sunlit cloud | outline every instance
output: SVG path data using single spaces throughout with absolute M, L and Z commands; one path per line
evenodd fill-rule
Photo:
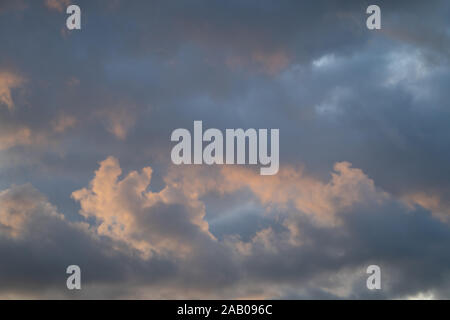
M 0 105 L 3 104 L 11 111 L 14 109 L 14 103 L 12 95 L 12 90 L 21 86 L 22 86 L 25 81 L 22 77 L 14 73 L 6 72 L 0 72 Z

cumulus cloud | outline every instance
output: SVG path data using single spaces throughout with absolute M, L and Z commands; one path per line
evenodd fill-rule
M 373 182 L 361 171 L 344 162 L 336 164 L 330 182 L 321 182 L 298 171 L 285 171 L 282 177 L 287 186 L 277 192 L 281 186 L 243 168 L 233 167 L 212 171 L 200 168 L 184 171 L 174 168 L 165 176 L 166 185 L 159 191 L 151 191 L 152 168 L 148 167 L 123 175 L 117 159 L 110 157 L 102 161 L 88 187 L 73 192 L 72 197 L 80 203 L 84 222 L 70 222 L 50 203 L 45 196 L 29 184 L 11 187 L 0 192 L 0 252 L 8 263 L 0 266 L 0 275 L 8 275 L 8 281 L 0 291 L 1 296 L 34 297 L 45 287 L 45 297 L 71 298 L 71 294 L 58 288 L 64 281 L 65 266 L 75 263 L 80 265 L 87 280 L 79 297 L 91 298 L 102 297 L 202 298 L 206 295 L 218 298 L 256 297 L 263 298 L 372 298 L 416 296 L 427 292 L 438 298 L 445 293 L 445 267 L 436 262 L 447 255 L 446 244 L 450 239 L 450 232 L 427 212 L 409 208 L 374 187 Z M 258 228 L 257 232 L 247 240 L 231 232 L 221 239 L 213 235 L 207 222 L 207 197 L 213 193 L 233 197 L 235 205 L 245 205 L 251 198 L 238 198 L 245 188 L 251 191 L 259 204 L 257 208 L 270 218 L 270 226 Z M 370 294 L 365 287 L 365 267 L 373 262 L 383 267 L 383 292 Z M 314 223 L 315 218 L 322 219 L 323 209 L 335 205 L 334 214 L 339 216 L 341 222 L 332 226 Z M 420 234 L 434 229 L 434 237 L 425 239 Z M 45 252 L 37 261 L 28 260 L 29 255 Z M 421 244 L 414 250 L 404 250 L 415 241 Z M 421 264 L 411 269 L 410 262 L 422 259 Z M 328 206 L 310 205 L 314 202 L 328 201 Z M 422 250 L 432 250 L 425 260 L 422 255 Z M 52 252 L 60 252 L 58 259 L 52 258 Z M 27 268 L 16 267 L 25 261 Z M 414 226 L 403 230 L 402 225 Z M 427 275 L 428 270 L 434 270 L 432 275 Z M 386 240 L 391 244 L 387 251 Z
M 304 173 L 303 167 L 284 166 L 276 176 L 262 176 L 252 170 L 241 167 L 233 167 L 227 166 L 220 170 L 220 174 L 201 175 L 197 169 L 187 170 L 187 173 L 182 173 L 178 170 L 171 171 L 164 181 L 169 184 L 180 184 L 182 190 L 192 198 L 201 196 L 209 192 L 217 192 L 223 194 L 237 192 L 243 189 L 248 189 L 259 201 L 262 205 L 268 208 L 274 207 L 287 208 L 291 206 L 300 212 L 309 215 L 319 223 L 331 226 L 339 222 L 338 213 L 346 210 L 359 203 L 378 205 L 386 201 L 389 197 L 385 192 L 376 189 L 373 181 L 359 169 L 353 168 L 349 162 L 341 162 L 334 165 L 335 172 L 331 172 L 331 178 L 329 182 L 323 182 Z
M 290 202 L 301 212 L 311 215 L 320 222 L 327 223 L 335 223 L 339 218 L 336 214 L 350 208 L 354 205 L 358 203 L 374 204 L 381 203 L 386 200 L 387 195 L 381 191 L 377 191 L 372 180 L 370 179 L 359 169 L 352 168 L 350 163 L 345 162 L 335 164 L 330 182 L 326 183 L 314 179 L 302 174 L 302 171 L 287 167 L 283 172 L 266 181 L 251 173 L 246 175 L 231 170 L 225 173 L 226 179 L 230 186 L 240 186 L 249 187 L 256 196 L 265 204 L 269 205 L 274 204 L 285 205 Z M 242 176 L 247 177 L 242 181 Z
M 340 223 L 340 214 L 350 210 L 354 207 L 363 204 L 367 206 L 381 206 L 389 200 L 389 195 L 375 187 L 374 182 L 359 169 L 353 168 L 349 162 L 336 163 L 330 181 L 323 182 L 304 173 L 302 168 L 285 167 L 278 175 L 268 177 L 262 176 L 250 169 L 228 166 L 218 170 L 211 168 L 206 170 L 192 166 L 186 168 L 172 167 L 164 178 L 165 187 L 158 192 L 151 192 L 151 178 L 154 171 L 149 167 L 143 168 L 141 172 L 131 171 L 121 181 L 122 170 L 116 158 L 110 156 L 102 162 L 88 188 L 83 188 L 72 193 L 72 198 L 80 202 L 81 209 L 80 213 L 87 218 L 92 217 L 97 219 L 99 233 L 129 242 L 133 246 L 144 251 L 153 250 L 159 251 L 159 241 L 163 250 L 166 242 L 169 249 L 182 248 L 186 243 L 175 243 L 171 246 L 169 241 L 162 238 L 178 238 L 175 231 L 181 231 L 177 227 L 172 231 L 156 227 L 160 222 L 158 217 L 162 214 L 153 211 L 166 211 L 165 206 L 170 206 L 167 211 L 183 209 L 178 218 L 187 221 L 180 221 L 172 219 L 173 223 L 185 226 L 192 225 L 210 238 L 215 238 L 210 234 L 208 224 L 205 220 L 205 205 L 202 198 L 213 193 L 223 196 L 236 194 L 246 190 L 257 200 L 261 207 L 268 211 L 285 210 L 294 210 L 300 215 L 306 214 L 322 226 L 334 226 Z M 155 224 L 155 229 L 161 229 L 161 235 L 154 231 L 155 239 L 150 238 L 146 239 L 143 233 L 149 231 L 144 225 L 151 225 Z M 157 205 L 159 210 L 153 210 Z
M 132 171 L 121 180 L 117 179 L 123 173 L 116 158 L 110 157 L 100 163 L 100 167 L 96 172 L 89 188 L 84 188 L 72 193 L 72 197 L 81 204 L 81 214 L 87 218 L 94 217 L 98 222 L 97 230 L 99 234 L 107 235 L 115 239 L 123 240 L 147 256 L 153 251 L 160 253 L 168 252 L 178 254 L 186 254 L 191 252 L 194 239 L 202 236 L 206 239 L 213 236 L 208 232 L 208 225 L 203 219 L 204 213 L 204 206 L 196 199 L 183 197 L 176 185 L 169 185 L 160 192 L 152 192 L 148 190 L 151 179 L 152 171 L 150 167 L 143 168 L 141 172 Z
M 48 203 L 44 196 L 41 194 L 29 184 L 17 186 L 0 192 L 0 225 L 3 232 L 12 237 L 17 237 L 24 236 L 26 229 L 32 227 L 30 224 L 34 221 L 48 217 L 63 219 L 62 215 L 58 214 L 55 207 Z
M 5 1 L 0 2 L 0 71 L 0 178 L 2 193 L 0 256 L 9 264 L 0 264 L 1 297 L 75 297 L 61 291 L 66 266 L 78 260 L 87 278 L 82 297 L 244 297 L 339 298 L 448 297 L 448 227 L 450 184 L 449 119 L 448 1 L 381 1 L 382 29 L 374 33 L 365 28 L 367 2 L 355 1 L 234 1 L 137 1 L 132 6 L 125 1 L 80 3 L 82 10 L 90 13 L 81 33 L 72 33 L 70 38 L 60 36 L 61 15 L 69 1 Z M 206 128 L 280 128 L 280 172 L 275 177 L 262 177 L 248 167 L 170 166 L 170 133 L 176 128 L 191 128 L 193 120 L 202 120 Z M 365 290 L 365 266 L 374 263 L 383 267 L 384 291 L 374 295 Z M 22 186 L 27 180 L 40 190 Z M 26 266 L 38 271 L 34 276 Z
M 126 283 L 128 268 L 139 270 L 142 276 L 147 272 L 153 272 L 163 277 L 163 268 L 169 268 L 169 264 L 161 260 L 155 259 L 151 262 L 146 263 L 143 269 L 143 264 L 132 258 L 134 252 L 128 251 L 126 255 L 118 251 L 120 244 L 115 245 L 105 239 L 101 239 L 93 232 L 89 230 L 88 224 L 68 221 L 46 197 L 30 184 L 11 186 L 11 187 L 0 192 L 0 253 L 3 257 L 0 269 L 2 284 L 0 295 L 3 299 L 19 298 L 72 298 L 106 296 L 114 291 L 119 295 L 123 294 L 122 290 L 109 286 L 111 282 L 122 281 Z M 91 292 L 85 295 L 72 293 L 65 289 L 65 269 L 72 264 L 77 264 L 83 269 L 84 288 Z

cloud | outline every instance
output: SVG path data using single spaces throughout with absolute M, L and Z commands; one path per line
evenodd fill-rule
M 75 127 L 77 123 L 77 119 L 73 116 L 69 115 L 62 115 L 53 121 L 53 130 L 58 133 L 62 133 L 68 129 Z
M 101 110 L 97 114 L 100 119 L 105 122 L 106 127 L 107 131 L 114 135 L 117 139 L 121 140 L 125 140 L 129 131 L 134 125 L 136 121 L 135 117 L 132 110 L 133 108 L 131 105 L 126 107 L 118 108 L 110 108 Z
M 55 10 L 59 12 L 61 12 L 65 11 L 65 8 L 70 5 L 71 1 L 69 0 L 45 0 L 44 2 L 46 7 L 51 10 Z
M 0 13 L 2 13 L 11 10 L 15 10 L 20 11 L 26 9 L 28 6 L 24 0 L 5 0 L 0 3 Z
M 283 70 L 284 69 L 289 65 L 289 59 L 286 54 L 287 53 L 281 52 L 276 52 L 272 54 L 268 54 L 256 52 L 253 56 L 254 60 L 255 60 L 263 65 L 265 70 L 269 73 L 272 74 L 276 74 Z
M 450 218 L 450 204 L 441 197 L 446 197 L 446 194 L 441 192 L 440 194 L 439 192 L 433 193 L 417 192 L 415 193 L 407 194 L 402 197 L 403 201 L 412 208 L 417 205 L 422 207 L 430 211 L 437 218 L 443 221 L 448 223 Z
M 49 204 L 42 194 L 41 194 L 29 184 L 16 186 L 0 192 L 0 227 L 6 234 L 14 238 L 23 236 L 26 229 L 34 219 L 41 219 L 48 217 L 63 219 L 63 216 L 57 213 L 55 207 Z
M 119 295 L 124 293 L 118 288 L 114 289 L 112 283 L 132 281 L 128 274 L 127 268 L 133 269 L 143 276 L 148 272 L 163 277 L 164 270 L 170 270 L 170 264 L 157 258 L 145 263 L 139 260 L 134 259 L 132 250 L 123 255 L 119 243 L 114 244 L 90 231 L 87 223 L 69 222 L 46 197 L 30 184 L 11 186 L 11 187 L 0 192 L 0 253 L 3 258 L 0 268 L 0 274 L 2 279 L 2 287 L 0 291 L 0 297 L 8 299 L 13 298 L 75 298 L 113 295 L 114 290 Z M 65 289 L 66 267 L 72 264 L 78 264 L 83 269 L 83 290 L 87 290 L 86 295 L 74 293 Z
M 25 81 L 22 77 L 16 74 L 8 72 L 2 71 L 4 72 L 0 72 L 0 105 L 2 104 L 6 105 L 11 112 L 14 108 L 14 102 L 12 97 L 11 90 L 22 86 Z
M 205 239 L 213 237 L 208 231 L 208 224 L 202 219 L 205 213 L 203 205 L 196 199 L 189 199 L 182 196 L 176 185 L 169 185 L 159 192 L 148 191 L 151 179 L 152 171 L 150 167 L 143 168 L 141 172 L 132 171 L 121 180 L 117 179 L 123 173 L 116 158 L 110 157 L 100 163 L 100 167 L 96 172 L 89 188 L 83 188 L 72 193 L 72 198 L 80 202 L 81 208 L 80 213 L 86 218 L 93 217 L 98 221 L 97 232 L 125 242 L 134 248 L 140 250 L 145 256 L 149 256 L 153 252 L 162 253 L 166 252 L 183 255 L 188 254 L 192 249 L 194 239 L 201 237 Z
M 450 189 L 449 115 L 448 1 L 382 1 L 382 29 L 376 33 L 365 28 L 367 2 L 353 1 L 226 1 L 178 1 L 138 1 L 133 6 L 122 0 L 106 5 L 93 1 L 82 2 L 82 10 L 97 18 L 83 20 L 85 31 L 61 38 L 61 13 L 68 2 L 14 1 L 0 1 L 1 74 L 0 97 L 0 181 L 4 194 L 0 254 L 9 264 L 0 263 L 1 296 L 40 297 L 78 297 L 62 290 L 67 264 L 79 262 L 88 278 L 82 297 L 188 297 L 389 298 L 423 296 L 448 297 L 448 224 Z M 206 128 L 280 128 L 280 173 L 274 177 L 261 177 L 249 167 L 173 167 L 170 162 L 170 133 L 176 128 L 191 128 L 193 120 L 202 120 Z M 386 287 L 378 295 L 365 291 L 365 267 L 373 262 L 382 265 Z M 12 186 L 30 182 L 38 190 Z M 20 202 L 5 201 L 23 193 Z M 55 211 L 65 219 L 49 214 Z
M 23 128 L 16 128 L 12 131 L 8 131 L 0 133 L 0 150 L 8 149 L 14 146 L 19 145 L 27 145 L 31 144 L 32 140 L 32 136 L 31 131 L 30 129 L 26 127 L 21 127 Z
M 160 191 L 151 191 L 153 170 L 149 167 L 123 175 L 118 160 L 110 156 L 101 163 L 88 187 L 76 191 L 71 195 L 81 206 L 82 222 L 71 222 L 50 203 L 45 196 L 29 184 L 14 186 L 0 192 L 0 253 L 8 263 L 0 265 L 0 276 L 9 275 L 0 292 L 2 297 L 95 298 L 101 297 L 122 298 L 160 298 L 164 297 L 191 298 L 211 297 L 222 298 L 250 297 L 271 298 L 386 298 L 417 296 L 424 292 L 439 298 L 445 291 L 447 269 L 436 261 L 449 258 L 446 248 L 450 240 L 450 231 L 427 212 L 409 208 L 374 187 L 372 181 L 360 170 L 351 167 L 349 163 L 337 163 L 331 181 L 323 183 L 298 171 L 285 171 L 282 177 L 287 187 L 274 194 L 283 184 L 269 183 L 256 173 L 237 167 L 211 171 L 207 168 L 187 170 L 172 169 L 165 178 L 166 184 Z M 245 205 L 251 198 L 238 198 L 245 188 L 250 190 L 259 202 L 258 208 L 271 220 L 269 227 L 261 227 L 247 241 L 232 232 L 219 239 L 212 234 L 207 222 L 207 199 L 213 193 L 232 196 L 236 205 Z M 324 206 L 297 205 L 295 199 L 305 197 L 315 200 L 314 192 L 326 190 L 326 196 L 317 198 L 317 202 L 329 201 L 335 208 L 341 222 L 332 226 L 313 223 Z M 65 280 L 65 266 L 76 263 L 83 269 L 83 290 L 76 296 L 61 287 Z M 372 263 L 381 265 L 383 272 L 383 292 L 369 293 L 365 287 L 365 268 Z M 422 236 L 433 229 L 432 238 Z M 421 263 L 411 268 L 413 261 Z M 430 253 L 424 258 L 424 249 Z
M 191 198 L 198 198 L 209 192 L 217 192 L 222 194 L 239 192 L 243 189 L 248 189 L 262 205 L 270 209 L 274 207 L 285 208 L 293 207 L 300 212 L 309 215 L 319 223 L 332 226 L 340 221 L 338 213 L 347 210 L 360 203 L 378 205 L 388 200 L 389 196 L 385 192 L 376 189 L 373 181 L 359 169 L 351 167 L 349 162 L 341 162 L 334 165 L 335 172 L 331 173 L 331 180 L 327 183 L 306 175 L 302 167 L 284 166 L 276 176 L 262 176 L 248 168 L 226 166 L 220 170 L 220 174 L 208 172 L 208 174 L 199 174 L 200 169 L 189 169 L 182 173 L 178 170 L 171 171 L 165 180 L 169 185 L 179 184 L 184 193 Z
M 256 51 L 252 54 L 247 56 L 243 56 L 231 55 L 227 56 L 225 61 L 228 66 L 235 70 L 243 67 L 252 68 L 263 72 L 273 76 L 277 75 L 288 67 L 290 63 L 290 60 L 287 53 L 281 49 L 275 52 Z

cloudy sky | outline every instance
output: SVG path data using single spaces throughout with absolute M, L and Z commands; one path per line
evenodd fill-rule
M 366 29 L 368 1 L 265 1 L 257 0 L 197 1 L 78 1 L 82 14 L 82 31 L 66 29 L 68 0 L 0 1 L 0 298 L 153 298 L 363 299 L 450 298 L 450 3 L 446 1 L 376 1 L 381 8 L 382 30 Z M 177 128 L 193 129 L 193 120 L 202 120 L 204 128 L 280 128 L 280 170 L 276 176 L 259 176 L 259 165 L 172 165 L 170 133 Z M 366 268 L 373 263 L 382 268 L 382 290 L 371 291 L 366 288 Z M 66 287 L 66 266 L 79 265 L 82 271 L 82 291 L 69 291 Z

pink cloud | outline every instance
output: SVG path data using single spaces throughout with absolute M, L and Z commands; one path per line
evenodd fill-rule
M 0 105 L 3 104 L 7 106 L 10 111 L 14 109 L 14 102 L 11 94 L 11 90 L 15 88 L 21 87 L 25 81 L 22 77 L 14 73 L 3 71 L 5 72 L 0 72 Z

